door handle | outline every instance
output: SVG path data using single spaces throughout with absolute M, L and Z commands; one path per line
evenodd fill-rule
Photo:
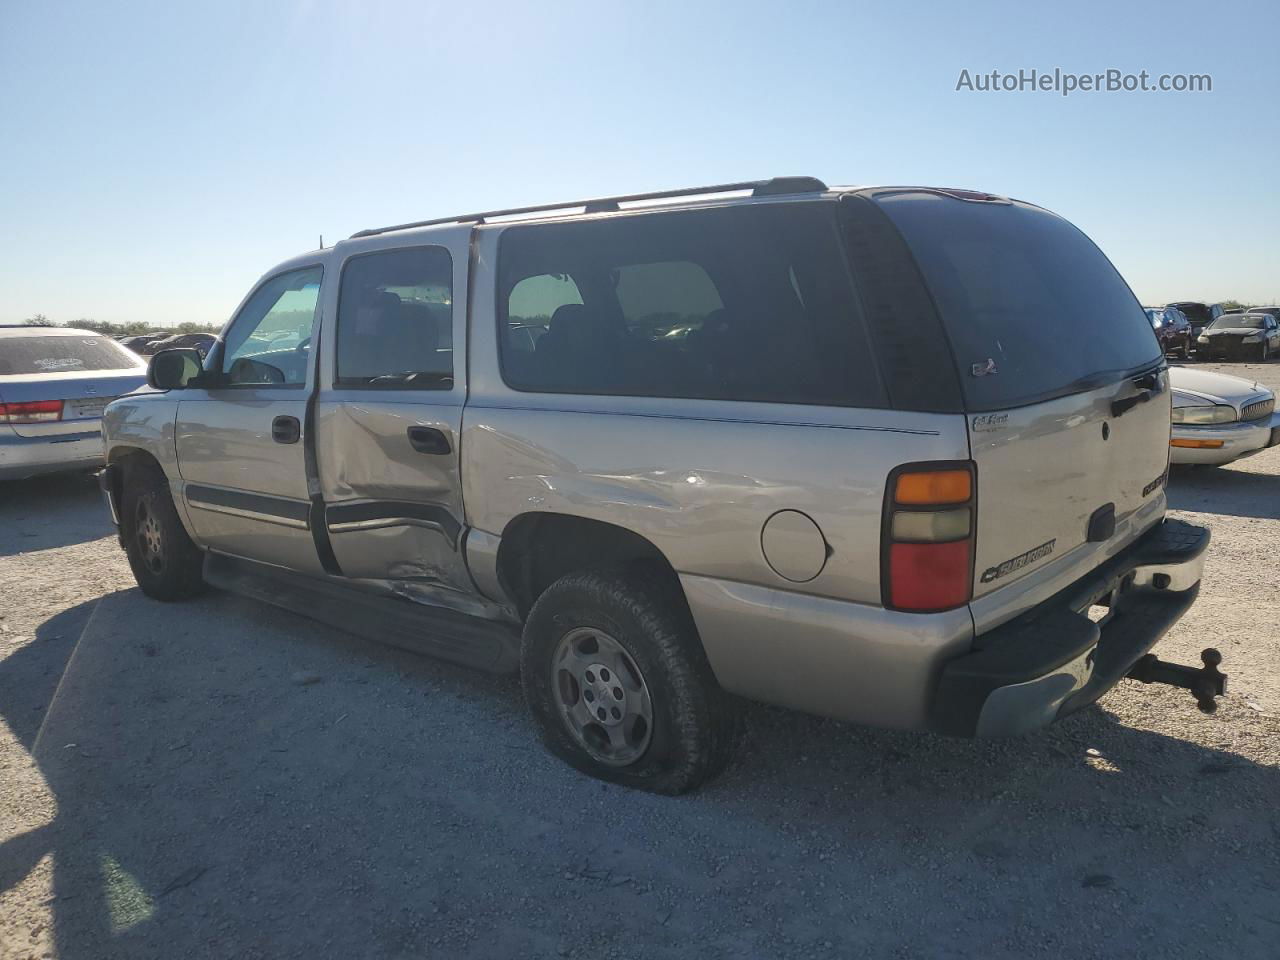
M 449 454 L 452 448 L 448 436 L 441 430 L 437 428 L 418 425 L 414 425 L 407 428 L 407 435 L 410 443 L 415 450 L 422 453 L 432 455 L 442 455 Z
M 301 429 L 298 418 L 291 416 L 278 416 L 272 420 L 272 438 L 276 443 L 289 444 L 296 443 L 300 439 Z

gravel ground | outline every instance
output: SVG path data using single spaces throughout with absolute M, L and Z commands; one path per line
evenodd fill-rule
M 1166 658 L 1192 663 L 1207 644 L 1222 649 L 1232 688 L 1216 716 L 1202 716 L 1184 692 L 1125 683 L 1095 707 L 1041 734 L 1006 742 L 973 742 L 863 729 L 764 707 L 749 708 L 747 740 L 729 773 L 696 795 L 667 800 L 585 780 L 541 752 L 515 684 L 367 644 L 301 619 L 224 594 L 169 607 L 137 593 L 90 481 L 76 476 L 0 487 L 0 957 L 619 957 L 1221 957 L 1276 957 L 1280 925 L 1280 590 L 1273 571 L 1280 523 L 1280 448 L 1221 470 L 1175 471 L 1169 496 L 1177 514 L 1214 528 L 1201 600 L 1157 649 Z M 1280 387 L 1280 366 L 1218 365 Z

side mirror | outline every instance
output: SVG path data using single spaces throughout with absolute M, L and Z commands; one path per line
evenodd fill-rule
M 151 357 L 148 364 L 147 379 L 148 385 L 156 389 L 164 390 L 185 389 L 193 379 L 203 373 L 202 358 L 195 348 L 173 348 L 160 351 Z

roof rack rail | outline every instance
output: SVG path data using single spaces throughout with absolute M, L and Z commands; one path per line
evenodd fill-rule
M 419 221 L 362 230 L 352 235 L 350 239 L 362 238 L 391 232 L 452 223 L 483 223 L 488 219 L 582 207 L 586 213 L 614 212 L 618 210 L 620 204 L 641 201 L 751 191 L 753 196 L 770 196 L 799 193 L 825 192 L 828 188 L 821 180 L 812 177 L 796 176 L 695 187 L 512 208 Z

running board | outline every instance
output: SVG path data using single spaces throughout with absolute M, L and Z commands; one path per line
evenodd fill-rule
M 394 595 L 373 593 L 350 586 L 335 578 L 312 577 L 264 564 L 209 552 L 204 560 L 204 578 L 211 586 L 276 606 L 376 642 L 495 673 L 513 673 L 518 669 L 520 636 L 513 625 L 470 616 L 446 608 L 418 603 Z

